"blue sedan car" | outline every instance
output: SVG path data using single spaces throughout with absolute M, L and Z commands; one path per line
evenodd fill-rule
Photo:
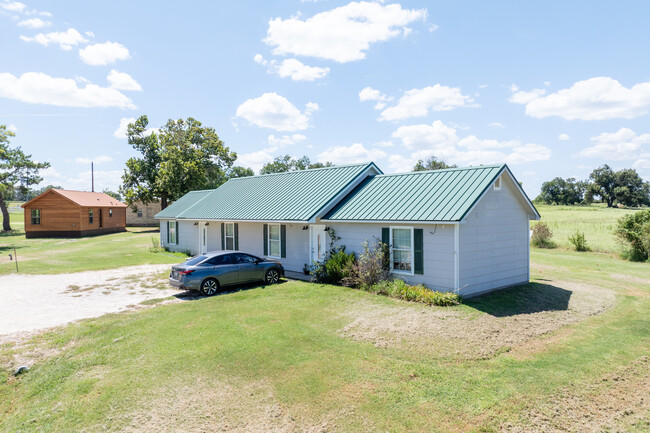
M 206 253 L 189 259 L 181 264 L 172 266 L 169 282 L 174 287 L 185 290 L 196 290 L 207 296 L 211 296 L 218 292 L 222 287 L 252 282 L 261 281 L 267 284 L 276 284 L 284 274 L 284 268 L 279 262 L 269 261 L 240 251 L 219 251 Z

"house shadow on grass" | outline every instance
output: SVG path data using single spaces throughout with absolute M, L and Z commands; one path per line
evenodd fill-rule
M 569 302 L 573 292 L 550 284 L 543 284 L 534 282 L 523 285 L 512 287 L 473 298 L 467 299 L 463 302 L 467 305 L 478 310 L 496 317 L 504 317 L 525 314 L 554 311 L 562 311 L 567 310 L 569 306 Z
M 285 279 L 280 279 L 280 281 L 272 286 L 257 282 L 237 285 L 224 288 L 213 296 L 206 296 L 197 291 L 186 291 L 173 295 L 176 298 L 185 301 L 193 301 L 221 296 L 243 291 L 251 290 L 252 289 L 269 287 L 281 285 L 287 282 Z

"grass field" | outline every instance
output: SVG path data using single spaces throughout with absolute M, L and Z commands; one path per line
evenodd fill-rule
M 587 206 L 535 205 L 542 217 L 541 221 L 546 223 L 551 229 L 553 233 L 553 240 L 559 248 L 573 249 L 567 238 L 579 231 L 584 233 L 589 246 L 593 251 L 619 254 L 622 248 L 613 232 L 616 226 L 617 220 L 623 216 L 637 212 L 633 209 L 608 208 L 603 204 L 594 204 Z
M 152 244 L 152 239 L 159 240 L 159 231 L 155 228 L 127 228 L 127 232 L 92 237 L 78 238 L 25 239 L 24 231 L 24 218 L 22 213 L 11 213 L 11 223 L 14 233 L 0 233 L 0 275 L 16 272 L 15 262 L 9 260 L 9 254 L 14 254 L 14 247 L 18 256 L 20 273 L 39 274 L 49 274 L 90 270 L 112 269 L 117 267 L 143 264 L 178 263 L 185 255 L 177 253 L 150 253 L 149 248 Z

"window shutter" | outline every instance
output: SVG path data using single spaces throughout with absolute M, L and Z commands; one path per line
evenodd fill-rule
M 281 258 L 286 258 L 286 225 L 281 225 L 280 235 L 281 249 Z
M 238 233 L 238 223 L 234 223 L 234 248 L 235 250 L 239 250 Z
M 263 224 L 263 248 L 264 256 L 268 256 L 268 224 Z
M 382 242 L 390 247 L 389 242 L 390 244 L 390 241 L 389 228 L 385 228 L 387 227 L 383 228 L 382 229 Z
M 167 244 L 171 243 L 170 242 L 170 222 L 168 219 L 167 223 L 166 228 L 167 226 Z
M 221 250 L 225 250 L 225 223 L 221 223 Z
M 414 273 L 422 275 L 423 273 L 423 229 L 414 229 Z
M 179 235 L 180 231 L 179 220 L 175 221 L 175 233 L 176 245 L 179 245 Z

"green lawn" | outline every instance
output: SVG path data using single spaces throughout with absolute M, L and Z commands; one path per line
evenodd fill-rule
M 23 213 L 10 213 L 13 233 L 0 233 L 0 275 L 16 272 L 15 262 L 9 260 L 9 254 L 14 254 L 14 247 L 18 257 L 20 273 L 37 274 L 50 274 L 92 270 L 110 269 L 123 266 L 164 263 L 177 263 L 186 255 L 175 253 L 152 253 L 148 251 L 153 241 L 159 239 L 159 231 L 154 228 L 127 228 L 127 232 L 92 237 L 74 238 L 25 239 Z
M 12 355 L 32 351 L 50 351 L 50 358 L 42 359 L 25 375 L 14 379 L 7 366 L 0 370 L 0 430 L 74 432 L 84 427 L 90 431 L 157 431 L 234 429 L 238 426 L 263 431 L 284 423 L 301 432 L 326 420 L 331 431 L 351 432 L 378 431 L 497 431 L 503 423 L 529 423 L 528 411 L 569 396 L 587 402 L 616 385 L 602 380 L 650 354 L 650 281 L 647 264 L 625 262 L 607 255 L 537 250 L 532 252 L 534 284 L 504 291 L 448 309 L 412 304 L 341 287 L 292 282 L 152 308 L 135 313 L 110 315 L 68 326 L 35 339 L 30 347 L 0 346 L 0 365 L 9 365 Z M 562 280 L 596 285 L 616 292 L 616 305 L 606 312 L 481 358 L 437 354 L 441 336 L 417 336 L 421 341 L 401 342 L 387 347 L 344 335 L 342 330 L 360 315 L 375 311 L 400 314 L 449 314 L 470 324 L 488 320 L 526 324 L 530 312 L 540 307 L 536 300 L 545 299 L 541 314 L 564 314 L 562 300 L 547 299 L 567 290 L 545 286 L 549 280 Z M 640 420 L 620 428 L 641 433 L 649 425 Z M 456 329 L 447 330 L 453 338 Z
M 573 248 L 567 238 L 578 230 L 584 233 L 589 246 L 593 251 L 613 253 L 619 253 L 621 248 L 613 232 L 616 226 L 617 220 L 623 216 L 636 212 L 636 209 L 628 209 L 608 208 L 602 204 L 595 204 L 587 206 L 539 205 L 535 205 L 542 217 L 541 221 L 546 223 L 551 229 L 553 233 L 553 241 L 561 248 Z

